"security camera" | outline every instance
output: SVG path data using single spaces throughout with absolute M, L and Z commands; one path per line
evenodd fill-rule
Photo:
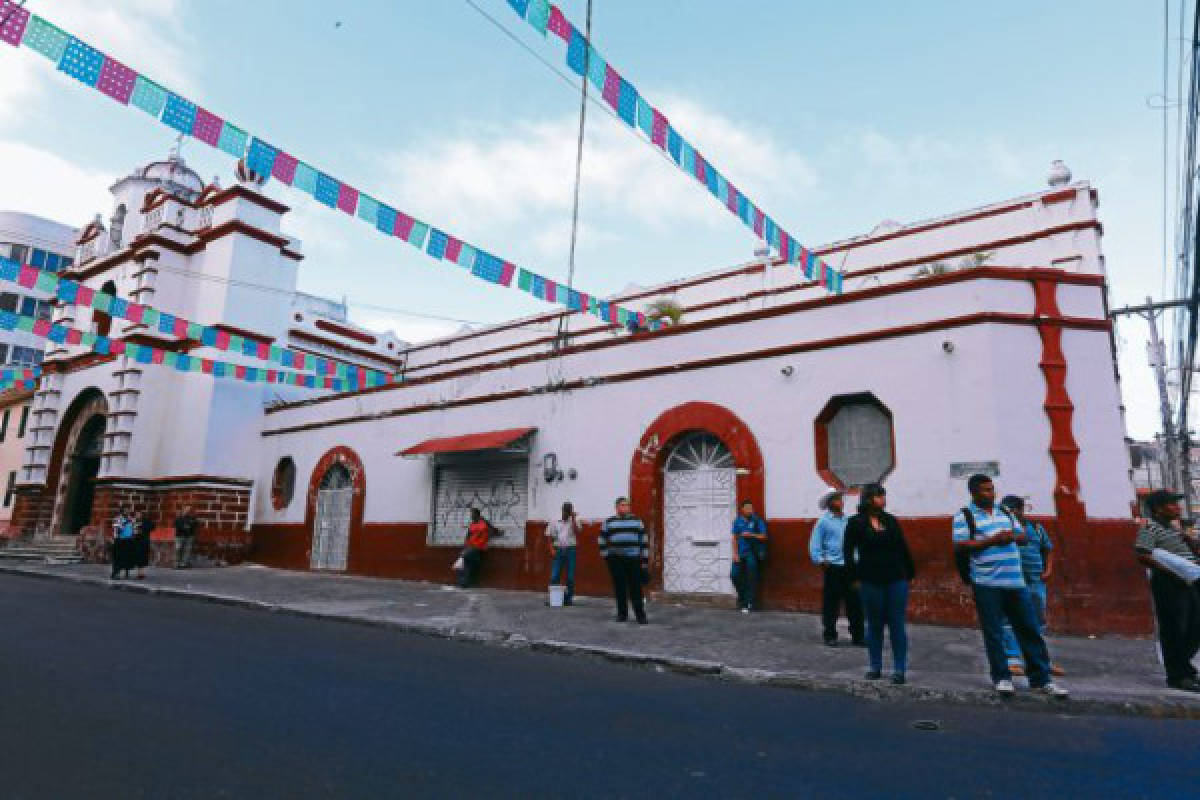
M 947 341 L 943 341 L 942 346 L 943 351 L 947 354 L 952 354 L 955 349 L 955 343 L 949 340 L 945 340 Z
M 792 376 L 794 372 L 794 367 L 790 365 L 781 368 L 781 374 L 786 377 Z

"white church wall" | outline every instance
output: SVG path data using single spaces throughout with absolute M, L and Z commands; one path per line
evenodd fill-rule
M 630 461 L 644 429 L 662 412 L 688 401 L 712 402 L 730 409 L 749 426 L 765 456 L 768 512 L 777 517 L 812 517 L 814 500 L 824 485 L 815 465 L 814 419 L 834 395 L 871 391 L 894 415 L 897 461 L 887 486 L 898 513 L 915 516 L 944 515 L 962 503 L 964 482 L 950 478 L 951 461 L 999 461 L 1003 486 L 1031 497 L 1040 509 L 1053 508 L 1054 472 L 1045 448 L 1050 434 L 1042 407 L 1046 389 L 1037 363 L 1042 348 L 1035 329 L 1023 326 L 977 325 L 952 332 L 956 351 L 948 357 L 941 346 L 948 336 L 940 332 L 731 365 L 715 369 L 418 414 L 353 423 L 264 438 L 264 458 L 259 467 L 260 480 L 267 482 L 277 459 L 288 454 L 296 460 L 298 495 L 303 493 L 316 461 L 333 446 L 348 445 L 363 459 L 367 473 L 366 521 L 421 521 L 428 512 L 429 470 L 423 462 L 397 458 L 393 453 L 426 439 L 521 426 L 540 427 L 533 441 L 531 518 L 547 518 L 568 495 L 587 518 L 605 516 L 615 495 L 627 492 Z M 540 456 L 553 450 L 561 467 L 579 469 L 579 480 L 549 487 L 540 481 Z M 260 501 L 260 522 L 301 522 L 305 512 L 302 498 L 281 514 Z M 268 429 L 299 421 L 295 409 L 267 418 Z M 325 418 L 347 414 L 351 400 L 322 405 Z M 354 399 L 355 411 L 370 413 L 369 395 Z M 790 380 L 780 374 L 785 366 L 795 366 Z M 1105 429 L 1119 444 L 1119 430 Z
M 1106 518 L 1128 518 L 1130 511 L 1130 462 L 1128 448 L 1123 438 L 1112 433 L 1123 428 L 1120 393 L 1113 376 L 1112 350 L 1107 335 L 1076 330 L 1064 330 L 1062 345 L 1067 364 L 1066 386 L 1074 408 L 1073 432 L 1080 449 L 1078 469 L 1082 496 L 1090 516 Z

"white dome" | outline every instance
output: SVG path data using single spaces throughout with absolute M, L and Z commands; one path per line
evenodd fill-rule
M 127 178 L 148 181 L 156 184 L 169 193 L 191 199 L 203 192 L 204 184 L 198 173 L 188 167 L 182 157 L 173 152 L 166 160 L 151 162 L 133 171 Z

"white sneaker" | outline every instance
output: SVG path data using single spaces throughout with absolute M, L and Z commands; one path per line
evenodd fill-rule
M 1064 700 L 1069 699 L 1069 693 L 1067 689 L 1052 682 L 1050 682 L 1035 690 L 1053 699 Z
M 750 610 L 747 608 L 742 608 L 741 611 L 741 613 L 746 614 L 750 613 Z
M 1014 687 L 1011 680 L 1001 680 L 995 683 L 995 689 L 996 693 L 1003 697 L 1011 697 L 1014 693 Z

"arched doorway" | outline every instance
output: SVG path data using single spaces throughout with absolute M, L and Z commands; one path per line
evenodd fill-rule
M 310 564 L 312 569 L 333 570 L 346 570 L 348 546 L 354 496 L 354 478 L 349 468 L 343 462 L 335 462 L 326 469 L 319 482 L 316 495 L 316 512 L 314 522 Z
M 664 588 L 665 492 L 667 460 L 687 436 L 698 433 L 715 436 L 727 449 L 732 458 L 735 477 L 734 491 L 737 498 L 751 500 L 761 515 L 767 516 L 768 510 L 765 503 L 765 472 L 762 453 L 750 428 L 731 411 L 719 405 L 703 402 L 689 402 L 664 411 L 645 428 L 633 453 L 630 466 L 630 495 L 635 513 L 643 517 L 650 535 L 651 563 L 651 588 Z M 722 592 L 732 592 L 727 568 L 723 575 L 725 585 L 719 587 Z M 724 532 L 727 539 L 733 517 L 730 513 Z M 686 457 L 687 450 L 679 450 L 680 455 Z
M 64 512 L 62 533 L 76 536 L 90 521 L 94 502 L 95 480 L 100 468 L 106 419 L 101 415 L 92 415 L 84 424 L 76 441 L 67 466 L 68 487 Z
M 47 492 L 53 495 L 53 509 L 49 530 L 62 535 L 77 535 L 90 524 L 96 477 L 103 467 L 104 436 L 107 422 L 108 408 L 104 394 L 97 388 L 88 388 L 76 395 L 63 416 L 56 436 L 47 470 Z
M 736 464 L 728 447 L 714 434 L 703 430 L 682 435 L 670 448 L 664 464 L 664 494 L 663 582 L 665 591 L 692 594 L 732 594 L 733 588 L 729 577 L 732 558 L 730 527 L 736 513 Z

